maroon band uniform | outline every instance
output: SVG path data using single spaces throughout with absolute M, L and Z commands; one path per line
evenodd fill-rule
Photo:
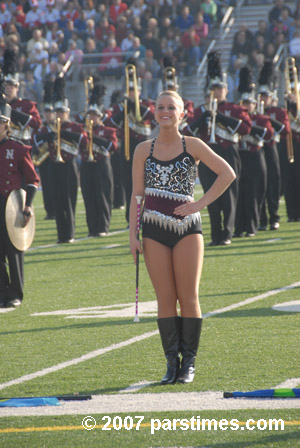
M 116 129 L 102 125 L 94 125 L 92 131 L 92 137 L 93 141 L 92 154 L 93 161 L 88 161 L 89 155 L 88 146 L 80 147 L 80 153 L 82 161 L 80 167 L 80 175 L 81 189 L 85 205 L 87 223 L 89 232 L 89 236 L 99 236 L 108 233 L 111 217 L 111 212 L 113 205 L 113 175 L 111 163 L 111 153 L 117 150 L 118 141 Z
M 11 138 L 7 137 L 0 142 L 0 301 L 3 307 L 7 303 L 18 298 L 21 302 L 23 298 L 24 268 L 24 253 L 16 249 L 11 243 L 7 232 L 5 220 L 5 208 L 8 195 L 13 190 L 20 189 L 24 180 L 26 189 L 37 189 L 39 180 L 31 159 L 31 147 L 25 145 L 21 142 Z M 9 266 L 9 276 L 6 267 L 6 258 Z

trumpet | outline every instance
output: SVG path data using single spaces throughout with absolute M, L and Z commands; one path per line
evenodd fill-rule
M 93 149 L 93 124 L 94 124 L 93 120 L 90 120 L 88 126 L 89 138 L 88 155 L 88 162 L 94 162 Z
M 218 102 L 216 98 L 213 98 L 213 92 L 211 92 L 210 98 L 209 109 L 212 113 L 212 118 L 210 122 L 209 131 L 210 138 L 209 139 L 208 143 L 213 144 L 217 143 L 216 142 L 215 134 L 216 122 L 216 118 L 217 112 Z
M 286 59 L 285 66 L 285 80 L 286 94 L 285 99 L 286 103 L 286 107 L 288 110 L 288 96 L 294 94 L 296 99 L 296 115 L 297 115 L 296 119 L 299 120 L 300 116 L 300 100 L 298 86 L 298 82 L 297 69 L 295 63 L 295 59 L 291 57 Z M 294 162 L 294 152 L 292 136 L 292 131 L 291 129 L 287 136 L 287 141 L 286 139 L 287 149 L 287 154 L 289 162 L 292 163 Z M 289 114 L 290 121 L 294 119 L 290 113 Z
M 126 97 L 124 103 L 124 123 L 125 153 L 125 157 L 127 161 L 130 159 L 130 145 L 129 130 L 128 107 L 128 102 L 130 88 L 134 90 L 135 108 L 135 118 L 138 123 L 142 120 L 140 113 L 140 105 L 139 100 L 138 85 L 135 65 L 131 64 L 127 64 L 125 68 L 126 92 Z
M 64 163 L 64 161 L 61 154 L 61 120 L 62 119 L 58 118 L 56 120 L 57 142 L 57 149 L 55 162 L 62 163 Z

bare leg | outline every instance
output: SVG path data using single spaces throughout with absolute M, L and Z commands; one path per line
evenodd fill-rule
M 204 246 L 202 234 L 193 234 L 183 238 L 182 240 L 177 243 L 173 250 L 173 264 L 176 281 L 176 288 L 180 305 L 182 317 L 201 317 L 201 312 L 198 297 L 198 292 L 202 269 L 204 252 Z
M 177 300 L 178 296 L 177 294 L 173 266 L 172 249 L 148 238 L 143 238 L 143 247 L 144 257 L 147 269 L 155 291 L 158 303 L 158 318 L 173 317 L 177 315 Z

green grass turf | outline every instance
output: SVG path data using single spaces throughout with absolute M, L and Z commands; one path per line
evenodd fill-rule
M 68 319 L 63 316 L 31 316 L 32 313 L 135 302 L 135 269 L 129 252 L 128 231 L 98 239 L 91 238 L 78 241 L 71 245 L 55 245 L 57 238 L 55 221 L 45 221 L 41 193 L 38 192 L 35 202 L 37 229 L 32 249 L 25 254 L 25 299 L 20 309 L 0 315 L 1 383 L 80 356 L 89 352 L 157 329 L 155 316 L 143 317 L 139 324 L 133 323 L 133 317 Z M 197 364 L 197 372 L 194 383 L 184 386 L 184 391 L 230 390 L 247 390 L 271 388 L 290 378 L 299 378 L 300 314 L 280 313 L 271 309 L 273 304 L 300 299 L 298 287 L 205 320 Z M 207 211 L 202 213 L 205 244 L 205 259 L 200 291 L 201 310 L 206 313 L 299 281 L 300 223 L 287 223 L 284 201 L 279 208 L 282 217 L 280 230 L 261 232 L 255 237 L 235 239 L 230 247 L 209 248 L 210 226 Z M 255 446 L 263 447 L 300 446 L 299 424 L 294 426 L 287 426 L 283 433 L 272 431 L 214 431 L 200 434 L 191 430 L 161 431 L 152 436 L 147 426 L 139 431 L 104 431 L 100 428 L 90 431 L 80 430 L 0 433 L 0 446 L 52 447 L 99 446 L 103 447 L 200 446 L 240 447 Z M 158 382 L 165 372 L 165 365 L 159 335 L 62 370 L 0 391 L 1 396 L 36 396 L 74 393 L 114 394 L 131 384 L 144 380 Z M 59 426 L 80 426 L 83 415 L 58 417 L 36 417 L 0 418 L 0 428 Z M 244 421 L 248 418 L 280 418 L 300 421 L 300 410 L 287 410 L 273 411 L 201 411 L 201 417 L 220 419 L 229 416 Z M 139 298 L 141 310 L 144 302 L 156 299 L 141 257 Z M 85 238 L 87 234 L 83 202 L 79 191 L 76 220 L 76 239 Z M 127 227 L 124 210 L 113 210 L 111 232 L 123 230 Z M 161 418 L 187 418 L 200 413 L 199 412 L 155 413 L 144 417 L 148 422 L 157 415 Z M 163 387 L 155 384 L 139 392 L 183 391 L 181 385 Z M 100 425 L 103 416 L 94 416 Z M 107 248 L 110 244 L 118 247 Z M 197 195 L 201 194 L 198 186 Z

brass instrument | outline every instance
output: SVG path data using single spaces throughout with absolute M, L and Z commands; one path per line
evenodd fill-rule
M 85 92 L 86 101 L 85 106 L 85 111 L 86 113 L 88 108 L 89 102 L 89 95 L 90 91 L 92 91 L 94 87 L 94 84 L 93 77 L 89 76 L 91 77 L 87 78 L 84 80 Z
M 135 65 L 131 64 L 127 64 L 125 68 L 126 92 L 126 96 L 124 102 L 124 121 L 125 153 L 125 157 L 127 161 L 130 159 L 130 147 L 129 130 L 128 107 L 128 101 L 130 88 L 134 90 L 135 108 L 135 118 L 137 122 L 143 121 L 140 114 L 140 107 L 139 98 L 138 85 Z
M 37 167 L 39 166 L 49 157 L 50 153 L 48 149 L 48 144 L 46 141 L 39 149 L 39 154 L 34 154 L 32 158 L 33 162 L 33 164 Z
M 94 162 L 93 149 L 93 124 L 94 124 L 93 120 L 90 120 L 88 124 L 89 143 L 88 150 L 88 162 Z
M 211 92 L 210 98 L 209 109 L 212 113 L 212 118 L 210 122 L 209 131 L 209 132 L 210 137 L 208 143 L 211 144 L 215 144 L 216 142 L 215 134 L 216 122 L 216 118 L 217 112 L 218 102 L 216 98 L 213 98 L 213 92 Z
M 177 70 L 173 67 L 169 66 L 164 69 L 164 77 L 166 90 L 177 90 L 176 71 Z
M 262 114 L 263 116 L 264 112 L 264 101 L 261 100 L 261 94 L 258 94 L 257 99 L 257 104 L 256 109 L 257 113 Z
M 64 163 L 64 161 L 61 154 L 61 119 L 57 117 L 56 122 L 57 140 L 57 144 L 56 142 L 57 148 L 57 153 L 56 157 L 55 162 L 62 163 Z
M 295 63 L 295 59 L 290 57 L 286 59 L 285 66 L 285 76 L 286 94 L 285 99 L 286 103 L 286 107 L 288 110 L 288 96 L 294 93 L 296 100 L 297 119 L 299 120 L 300 108 L 300 100 L 298 86 L 298 82 L 297 69 Z M 286 142 L 287 146 L 287 154 L 289 162 L 292 163 L 294 162 L 294 152 L 292 136 L 292 131 L 291 129 L 287 136 Z M 290 120 L 294 119 L 293 118 L 290 113 L 289 116 Z

